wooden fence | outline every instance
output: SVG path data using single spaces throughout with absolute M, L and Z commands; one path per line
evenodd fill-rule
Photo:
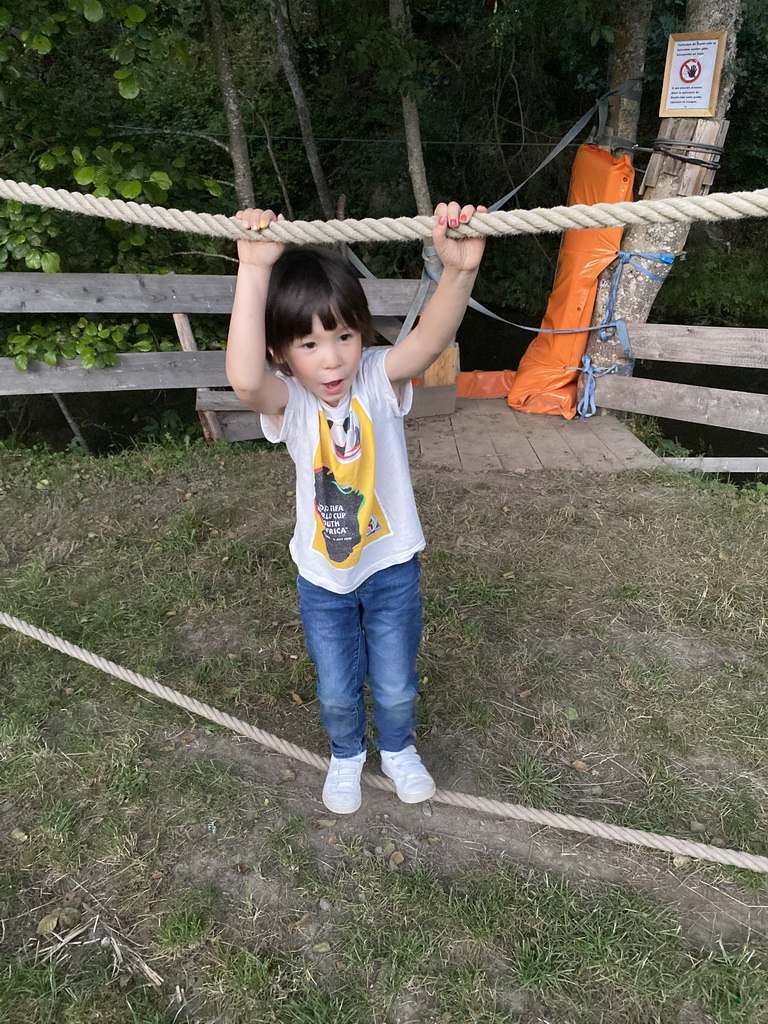
M 262 436 L 256 415 L 248 411 L 231 391 L 210 391 L 227 386 L 223 351 L 197 352 L 188 314 L 230 314 L 236 278 L 210 275 L 120 275 L 0 273 L 0 313 L 70 313 L 94 315 L 172 313 L 183 352 L 122 354 L 117 367 L 101 370 L 84 370 L 79 362 L 63 360 L 55 367 L 33 362 L 25 373 L 18 373 L 10 359 L 0 359 L 0 395 L 57 394 L 100 391 L 181 388 L 198 388 L 196 405 L 208 436 L 235 440 Z M 611 374 L 596 380 L 595 401 L 605 408 L 764 434 L 768 433 L 768 395 L 657 381 Z M 635 359 L 768 370 L 768 330 L 645 324 L 629 324 L 628 330 Z M 390 337 L 409 308 L 419 285 L 411 280 L 361 281 L 378 330 Z M 768 458 L 667 460 L 675 468 L 754 472 L 768 472 Z M 414 415 L 452 412 L 455 401 L 455 387 L 440 386 L 415 389 Z
M 611 374 L 597 379 L 595 391 L 595 404 L 607 408 L 763 434 L 768 430 L 768 395 L 711 388 Z M 768 369 L 768 331 L 751 329 L 642 324 L 629 324 L 628 330 L 633 353 L 637 359 L 720 366 Z
M 85 370 L 78 360 L 62 360 L 54 367 L 33 360 L 24 372 L 17 371 L 11 358 L 0 359 L 0 395 L 62 394 L 127 390 L 197 388 L 196 407 L 208 439 L 242 440 L 263 437 L 258 415 L 247 409 L 232 393 L 209 390 L 228 387 L 224 351 L 198 351 L 188 315 L 203 314 L 229 315 L 233 301 L 236 277 L 215 275 L 151 275 L 0 273 L 0 313 L 86 314 L 90 316 L 172 314 L 182 351 L 120 354 L 117 367 Z M 378 332 L 393 340 L 418 291 L 418 280 L 362 280 L 362 285 Z M 438 385 L 418 388 L 411 414 L 418 416 L 452 412 L 455 407 L 455 385 Z

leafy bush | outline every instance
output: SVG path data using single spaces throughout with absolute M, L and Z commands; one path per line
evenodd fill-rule
M 53 251 L 50 242 L 58 234 L 58 230 L 49 211 L 38 207 L 24 205 L 15 201 L 7 201 L 0 206 L 0 271 L 16 269 L 13 264 L 23 263 L 24 268 L 31 270 L 42 270 L 50 274 L 59 270 L 60 258 L 57 252 Z
M 0 337 L 0 355 L 13 357 L 18 370 L 26 370 L 30 360 L 41 360 L 51 366 L 55 366 L 59 357 L 73 359 L 79 356 L 85 369 L 100 368 L 117 365 L 119 353 L 129 351 L 143 352 L 172 350 L 176 347 L 172 341 L 156 338 L 149 324 L 135 318 L 130 321 L 116 324 L 98 323 L 81 316 L 72 326 L 58 322 L 37 322 L 23 329 L 19 327 Z

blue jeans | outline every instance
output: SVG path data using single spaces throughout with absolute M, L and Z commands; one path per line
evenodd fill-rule
M 372 575 L 357 589 L 347 594 L 336 594 L 298 577 L 300 609 L 308 650 L 317 670 L 320 714 L 331 741 L 331 751 L 337 757 L 353 757 L 365 748 L 365 713 L 363 683 L 367 674 L 373 699 L 374 717 L 380 749 L 399 752 L 415 740 L 415 703 L 418 686 L 416 660 L 421 640 L 422 612 L 419 587 L 420 571 L 418 555 L 405 563 L 391 566 Z

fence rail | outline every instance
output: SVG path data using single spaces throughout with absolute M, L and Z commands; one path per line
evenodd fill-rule
M 628 324 L 632 348 L 636 358 L 641 359 L 711 365 L 768 369 L 768 330 L 755 329 L 647 324 Z
M 603 408 L 762 434 L 768 433 L 768 395 L 612 374 L 606 374 L 595 381 L 595 403 Z M 768 331 L 755 329 L 642 324 L 628 324 L 628 331 L 633 354 L 638 359 L 705 365 L 768 369 Z

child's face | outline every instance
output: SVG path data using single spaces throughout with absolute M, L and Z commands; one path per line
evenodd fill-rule
M 305 387 L 328 405 L 334 407 L 349 393 L 358 371 L 362 353 L 362 336 L 342 325 L 326 330 L 317 316 L 314 316 L 312 334 L 294 340 L 285 355 L 285 359 L 294 377 Z

